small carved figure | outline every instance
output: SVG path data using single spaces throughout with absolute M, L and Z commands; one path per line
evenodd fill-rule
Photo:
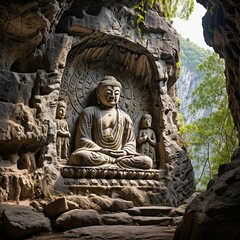
M 10 193 L 9 178 L 9 177 L 10 176 L 6 175 L 2 177 L 2 186 L 1 187 L 5 190 L 7 195 Z
M 62 159 L 66 159 L 67 157 L 67 153 L 69 144 L 69 140 L 71 136 L 71 134 L 70 134 L 67 121 L 65 119 L 66 111 L 67 107 L 66 103 L 62 100 L 58 102 L 58 104 L 56 114 L 57 133 L 56 145 L 57 151 L 57 156 Z
M 13 178 L 13 182 L 14 196 L 14 200 L 15 200 L 17 204 L 19 204 L 21 192 L 21 187 L 19 181 L 19 176 L 14 175 Z
M 70 165 L 93 166 L 100 166 L 104 165 L 111 166 L 116 166 L 126 168 L 151 169 L 152 165 L 152 160 L 150 157 L 142 155 L 136 152 L 136 142 L 133 125 L 129 115 L 120 109 L 119 109 L 118 104 L 120 97 L 120 93 L 122 88 L 121 83 L 116 80 L 113 76 L 107 76 L 98 84 L 97 91 L 97 98 L 98 106 L 94 106 L 85 108 L 80 115 L 76 140 L 76 145 L 77 149 L 71 154 L 69 163 Z
M 155 151 L 156 141 L 156 136 L 154 131 L 151 127 L 152 121 L 152 116 L 149 114 L 143 114 L 143 115 L 140 122 L 140 129 L 137 140 L 138 144 L 138 152 L 144 154 L 148 156 L 153 160 L 154 164 L 156 164 L 156 155 Z
M 37 126 L 36 123 L 34 123 L 28 115 L 25 115 L 24 118 L 26 126 L 25 129 L 26 130 L 26 134 L 27 138 L 31 139 L 38 138 L 40 139 L 41 134 L 40 129 L 41 128 Z

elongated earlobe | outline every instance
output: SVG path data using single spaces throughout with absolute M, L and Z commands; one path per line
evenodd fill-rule
M 98 96 L 97 94 L 97 104 L 100 104 L 101 103 L 100 98 L 99 94 Z

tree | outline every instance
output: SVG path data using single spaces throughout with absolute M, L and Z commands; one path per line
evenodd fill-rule
M 231 154 L 236 149 L 238 141 L 237 140 L 237 133 L 235 130 L 234 125 L 230 111 L 228 107 L 228 99 L 226 91 L 226 85 L 224 71 L 224 60 L 220 59 L 216 53 L 212 53 L 202 64 L 198 65 L 198 69 L 204 73 L 204 78 L 202 82 L 193 93 L 194 100 L 190 106 L 190 111 L 192 114 L 201 109 L 208 109 L 208 115 L 200 118 L 193 123 L 185 125 L 180 128 L 180 132 L 186 142 L 187 147 L 189 151 L 189 155 L 197 172 L 199 173 L 197 177 L 198 178 L 197 182 L 199 183 L 198 188 L 205 187 L 209 181 L 216 174 L 219 165 L 230 161 Z

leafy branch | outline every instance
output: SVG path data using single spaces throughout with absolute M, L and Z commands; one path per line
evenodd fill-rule
M 187 20 L 192 12 L 193 12 L 194 6 L 194 0 L 140 0 L 134 7 L 138 15 L 137 18 L 137 23 L 138 27 L 141 24 L 145 24 L 145 16 L 148 9 L 154 9 L 158 11 L 160 15 L 164 16 L 170 20 L 176 17 Z

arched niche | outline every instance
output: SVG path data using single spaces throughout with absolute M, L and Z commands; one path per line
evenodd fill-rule
M 120 99 L 119 107 L 129 114 L 133 122 L 136 136 L 138 135 L 139 127 L 139 123 L 143 113 L 149 112 L 153 118 L 152 128 L 154 129 L 158 143 L 159 142 L 161 133 L 159 129 L 161 109 L 160 98 L 160 91 L 158 81 L 158 72 L 152 55 L 144 48 L 119 37 L 113 37 L 100 33 L 93 36 L 85 38 L 72 48 L 68 55 L 65 69 L 63 75 L 60 92 L 60 98 L 65 100 L 68 107 L 66 117 L 72 137 L 70 143 L 70 154 L 75 148 L 75 143 L 76 127 L 79 115 L 84 108 L 92 105 L 96 105 L 96 97 L 95 92 L 97 84 L 101 81 L 102 77 L 106 75 L 113 75 L 121 82 L 123 87 Z M 157 146 L 156 148 L 157 152 L 156 154 L 158 159 L 160 154 Z

